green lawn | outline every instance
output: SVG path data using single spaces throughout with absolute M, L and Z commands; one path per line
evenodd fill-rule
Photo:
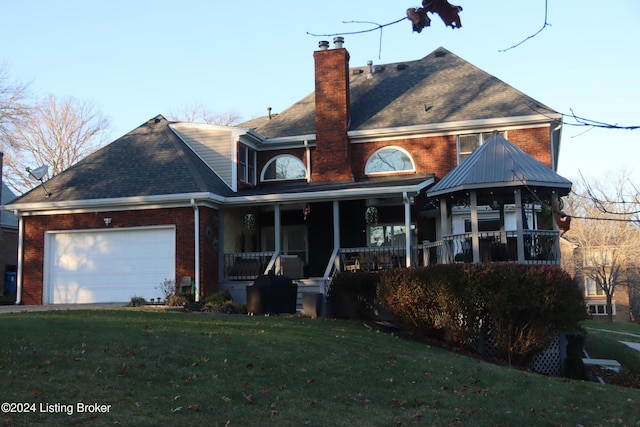
M 138 309 L 114 309 L 110 310 L 39 312 L 0 315 L 0 402 L 27 403 L 36 413 L 4 413 L 0 419 L 6 425 L 99 425 L 318 426 L 392 426 L 403 425 L 468 426 L 573 426 L 640 425 L 640 390 L 546 377 L 513 369 L 377 332 L 356 321 L 166 312 Z M 77 413 L 77 402 L 111 405 L 106 413 Z M 39 412 L 48 408 L 59 413 Z
M 590 357 L 594 358 L 611 359 L 617 360 L 624 366 L 639 374 L 640 374 L 640 352 L 636 351 L 621 343 L 621 341 L 640 343 L 640 324 L 624 322 L 615 322 L 611 323 L 600 321 L 589 320 L 582 323 L 587 331 L 587 338 L 585 347 Z

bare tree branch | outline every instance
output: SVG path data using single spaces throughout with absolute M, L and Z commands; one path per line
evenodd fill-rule
M 5 154 L 5 165 L 8 172 L 6 184 L 14 190 L 20 193 L 33 187 L 34 182 L 26 171 L 26 167 L 32 167 L 48 164 L 51 177 L 65 170 L 96 149 L 104 142 L 105 132 L 110 126 L 108 119 L 91 104 L 81 102 L 71 97 L 59 100 L 52 94 L 38 101 L 32 108 L 29 115 L 25 117 L 20 126 L 12 128 L 7 137 L 7 150 Z
M 542 26 L 538 31 L 516 44 L 510 47 L 505 49 L 499 50 L 499 52 L 504 52 L 515 48 L 521 45 L 527 41 L 535 37 L 544 30 L 547 26 L 551 26 L 552 25 L 548 23 L 548 0 L 545 0 L 545 7 L 544 22 Z

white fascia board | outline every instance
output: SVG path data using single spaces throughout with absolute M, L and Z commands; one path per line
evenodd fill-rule
M 421 134 L 431 136 L 435 134 L 456 134 L 466 131 L 484 129 L 495 129 L 497 125 L 501 130 L 507 130 L 524 126 L 531 127 L 543 127 L 548 126 L 554 119 L 560 119 L 563 115 L 556 113 L 552 113 L 545 115 L 539 114 L 528 116 L 522 116 L 450 122 L 421 125 L 408 126 L 389 128 L 354 131 L 349 131 L 348 136 L 352 142 L 365 142 L 376 138 L 393 139 L 404 138 L 409 135 L 419 135 Z
M 153 209 L 191 206 L 192 198 L 200 206 L 207 206 L 216 208 L 224 202 L 224 197 L 215 194 L 202 192 L 203 193 L 193 193 L 115 198 L 52 202 L 42 202 L 22 204 L 9 204 L 2 206 L 4 210 L 12 211 L 18 215 L 42 215 L 91 212 Z
M 303 201 L 307 202 L 312 201 L 343 200 L 363 198 L 368 198 L 392 196 L 396 196 L 405 192 L 411 195 L 417 194 L 425 188 L 434 183 L 434 178 L 429 178 L 418 184 L 402 186 L 374 187 L 368 188 L 349 188 L 345 189 L 308 192 L 260 195 L 240 196 L 236 197 L 234 196 L 225 198 L 225 205 L 267 204 L 281 203 L 281 204 L 298 202 Z
M 316 136 L 316 134 L 308 134 L 304 135 L 299 135 L 286 137 L 272 138 L 268 138 L 263 140 L 261 149 L 265 150 L 272 149 L 293 148 L 303 146 L 305 141 L 314 141 L 315 144 Z M 310 144 L 308 145 L 313 146 L 314 144 Z

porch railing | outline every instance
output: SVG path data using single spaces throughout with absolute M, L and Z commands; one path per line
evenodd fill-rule
M 479 245 L 479 262 L 521 262 L 527 264 L 560 264 L 559 233 L 553 230 L 523 230 L 523 255 L 518 257 L 517 231 L 491 231 L 478 233 Z M 402 246 L 378 246 L 374 247 L 341 248 L 333 253 L 328 263 L 324 276 L 325 286 L 329 285 L 332 276 L 338 271 L 379 271 L 394 268 L 406 268 L 406 248 Z M 446 236 L 440 241 L 423 243 L 411 246 L 410 260 L 412 266 L 425 266 L 437 264 L 466 263 L 473 263 L 473 237 L 472 232 Z M 276 274 L 283 274 L 283 256 L 277 252 L 252 252 L 248 253 L 224 253 L 224 280 L 253 280 L 259 275 L 272 271 Z
M 502 261 L 519 262 L 527 264 L 559 264 L 560 260 L 559 239 L 559 233 L 554 230 L 523 230 L 523 252 L 521 257 L 518 256 L 517 231 L 494 231 L 478 233 L 480 262 L 498 262 Z M 471 232 L 461 234 L 445 236 L 441 241 L 423 243 L 424 265 L 443 264 L 448 264 L 456 262 L 473 262 L 473 236 Z
M 270 251 L 266 252 L 224 253 L 224 281 L 235 280 L 254 280 L 258 275 L 266 274 L 270 271 L 278 272 L 280 261 L 280 253 Z

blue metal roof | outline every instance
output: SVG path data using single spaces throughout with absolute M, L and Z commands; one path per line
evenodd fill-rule
M 490 138 L 459 165 L 452 170 L 426 193 L 429 197 L 471 190 L 521 186 L 554 188 L 564 195 L 570 191 L 572 183 L 504 138 L 497 131 Z

